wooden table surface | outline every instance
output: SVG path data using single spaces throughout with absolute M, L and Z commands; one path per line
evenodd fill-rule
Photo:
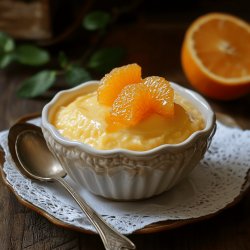
M 124 63 L 137 62 L 142 66 L 144 75 L 161 75 L 184 86 L 191 88 L 181 69 L 180 60 L 180 50 L 183 37 L 190 17 L 183 22 L 173 18 L 168 22 L 155 18 L 139 18 L 135 24 L 124 25 L 113 30 L 112 34 L 104 41 L 104 45 L 123 45 L 127 51 L 127 57 Z M 224 211 L 211 219 L 168 231 L 151 234 L 130 235 L 129 237 L 140 250 L 158 250 L 163 249 L 180 250 L 184 249 L 193 250 L 245 250 L 250 249 L 250 194 L 249 191 L 237 205 Z M 81 249 L 86 250 L 103 249 L 102 243 L 98 236 L 75 232 L 56 226 L 40 215 L 20 204 L 15 197 L 4 184 L 0 177 L 0 249 L 25 249 L 29 250 L 46 249 Z M 0 72 L 0 112 L 1 116 L 0 123 L 0 130 L 7 129 L 17 118 L 32 112 L 40 112 L 47 100 L 38 99 L 34 100 L 17 99 L 15 92 L 21 81 L 35 70 L 16 66 Z M 223 102 L 207 99 L 215 111 L 224 113 L 231 116 L 244 129 L 250 129 L 250 94 L 238 100 L 227 102 Z

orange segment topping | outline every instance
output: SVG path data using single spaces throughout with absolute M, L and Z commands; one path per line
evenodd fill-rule
M 117 127 L 125 127 L 132 126 L 138 123 L 142 118 L 147 113 L 149 108 L 150 96 L 146 86 L 142 83 L 137 84 L 132 84 L 128 85 L 123 89 L 114 102 L 109 116 L 106 119 L 109 125 L 109 129 Z
M 133 126 L 140 122 L 143 119 L 147 117 L 154 112 L 166 116 L 172 116 L 174 113 L 174 92 L 168 81 L 163 78 L 154 76 L 152 77 L 147 77 L 142 83 L 136 84 L 130 84 L 123 88 L 123 89 L 114 102 L 109 116 L 106 118 L 108 125 L 108 130 L 113 130 L 126 127 Z
M 100 104 L 111 106 L 119 94 L 126 85 L 138 83 L 142 81 L 141 74 L 141 67 L 138 65 L 134 63 L 135 64 L 131 64 L 113 69 L 110 73 L 105 75 L 101 80 L 101 84 L 99 88 L 98 89 L 98 100 Z
M 144 85 L 146 85 L 150 93 L 151 99 L 151 105 L 152 105 L 151 109 L 158 114 L 166 116 L 175 114 L 174 113 L 174 91 L 167 80 L 162 77 L 154 76 L 150 76 L 152 77 L 148 77 L 143 80 Z

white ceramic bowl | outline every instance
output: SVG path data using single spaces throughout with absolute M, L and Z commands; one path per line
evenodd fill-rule
M 71 89 L 59 92 L 44 108 L 42 112 L 42 128 L 45 138 L 50 149 L 60 161 L 66 171 L 79 185 L 84 187 L 93 193 L 107 198 L 119 200 L 133 200 L 147 198 L 161 193 L 171 188 L 190 173 L 202 158 L 210 143 L 216 127 L 215 122 L 215 116 L 208 103 L 198 94 L 190 90 L 184 88 L 174 83 L 170 83 L 174 89 L 185 98 L 195 105 L 204 116 L 205 126 L 203 130 L 195 132 L 183 142 L 175 145 L 167 144 L 159 146 L 150 150 L 141 152 L 123 149 L 102 150 L 98 150 L 86 144 L 67 139 L 61 135 L 58 131 L 50 122 L 51 116 L 56 109 L 62 105 L 72 100 L 76 97 L 90 92 L 96 89 L 99 83 L 98 81 L 90 81 Z

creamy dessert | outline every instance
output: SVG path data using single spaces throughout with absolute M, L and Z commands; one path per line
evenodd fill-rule
M 136 83 L 122 88 L 119 93 L 113 99 L 110 105 L 101 103 L 99 96 L 98 90 L 76 98 L 72 101 L 59 108 L 53 115 L 51 122 L 59 131 L 65 137 L 71 140 L 82 142 L 95 148 L 105 150 L 117 148 L 121 148 L 139 151 L 143 151 L 151 149 L 164 144 L 176 144 L 185 140 L 193 133 L 204 128 L 204 121 L 201 113 L 190 103 L 177 93 L 174 93 L 170 85 L 165 89 L 165 79 L 157 77 L 146 78 L 142 83 Z M 155 85 L 153 91 L 148 91 L 148 85 L 152 86 L 152 81 Z M 166 95 L 163 95 L 165 91 Z
M 69 139 L 85 143 L 97 149 L 103 149 L 124 148 L 132 150 L 141 151 L 148 150 L 163 144 L 174 144 L 179 143 L 185 140 L 194 132 L 204 128 L 204 122 L 202 116 L 198 110 L 180 96 L 176 94 L 175 99 L 175 113 L 172 117 L 168 118 L 155 113 L 144 119 L 136 125 L 131 127 L 109 132 L 107 129 L 107 123 L 105 119 L 110 109 L 108 106 L 100 105 L 97 100 L 97 91 L 77 98 L 72 102 L 60 108 L 54 116 L 52 122 L 62 135 Z

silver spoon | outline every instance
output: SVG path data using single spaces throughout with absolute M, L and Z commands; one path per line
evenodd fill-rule
M 126 237 L 114 229 L 109 225 L 83 200 L 63 178 L 67 175 L 59 162 L 49 150 L 48 148 L 40 127 L 26 123 L 20 123 L 15 125 L 9 130 L 8 143 L 11 155 L 20 172 L 28 177 L 41 181 L 57 181 L 70 193 L 90 221 L 94 225 L 102 240 L 106 250 L 131 249 L 136 249 L 135 245 Z

